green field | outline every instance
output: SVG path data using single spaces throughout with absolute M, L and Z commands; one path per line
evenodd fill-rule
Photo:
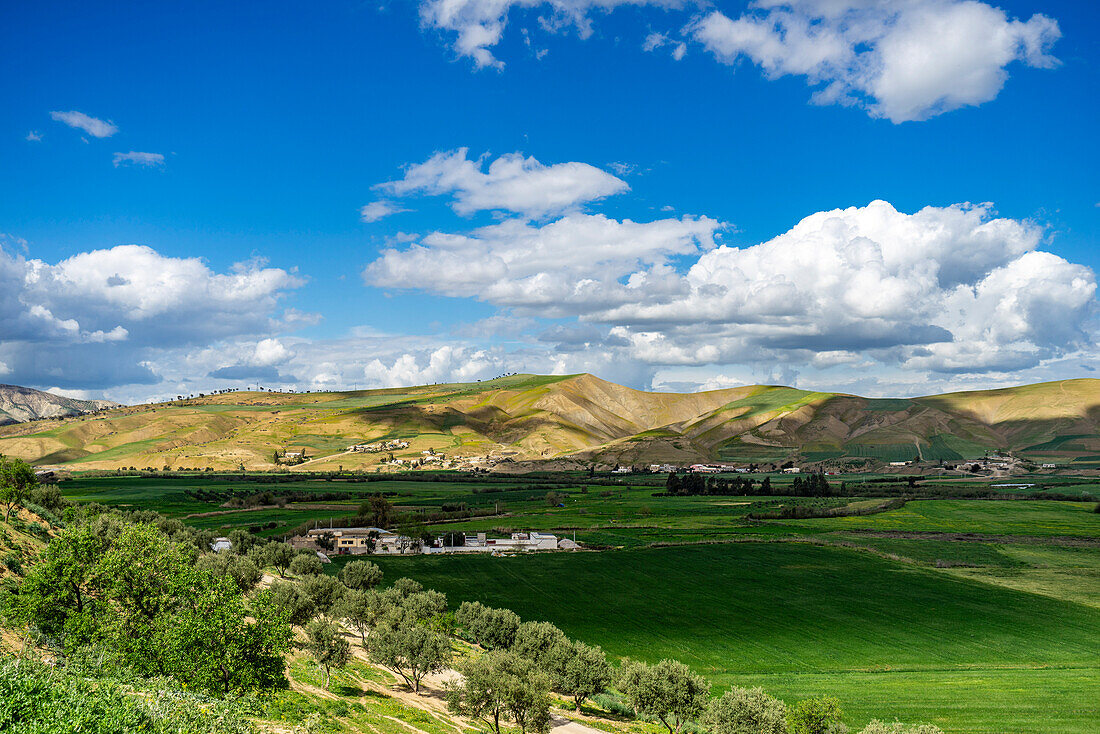
M 475 479 L 440 474 L 428 482 L 397 478 L 366 482 L 304 479 L 283 483 L 204 474 L 191 476 L 78 478 L 61 484 L 65 497 L 135 509 L 155 509 L 213 531 L 277 523 L 263 534 L 282 534 L 299 524 L 350 515 L 368 494 L 382 492 L 400 511 L 435 512 L 454 505 L 503 514 L 431 525 L 432 530 L 551 530 L 607 551 L 522 557 L 375 557 L 390 580 L 406 574 L 448 594 L 454 606 L 468 598 L 514 609 L 527 619 L 550 619 L 577 638 L 601 645 L 614 657 L 679 658 L 710 677 L 717 690 L 729 684 L 760 685 L 789 702 L 826 693 L 840 697 L 854 727 L 872 718 L 933 721 L 949 732 L 1093 732 L 1100 717 L 1093 693 L 1100 684 L 1100 521 L 1092 503 L 1021 500 L 916 500 L 898 509 L 865 516 L 752 522 L 746 515 L 794 506 L 867 508 L 881 501 L 865 497 L 654 497 L 665 485 L 662 476 L 630 477 L 627 482 L 591 483 L 583 474 Z M 275 508 L 224 512 L 223 499 L 265 491 L 323 493 L 332 497 Z M 1079 478 L 1046 476 L 1041 480 L 1055 493 L 1096 487 Z M 986 489 L 993 481 L 958 484 Z M 784 485 L 791 477 L 772 476 L 773 484 Z
M 996 535 L 1100 537 L 1100 514 L 1092 513 L 1095 503 L 1010 500 L 992 501 L 950 500 L 922 500 L 908 502 L 904 507 L 875 515 L 791 521 L 783 521 L 790 526 L 823 530 L 864 530 L 910 532 L 975 533 Z
M 1100 638 L 1100 609 L 978 583 L 848 550 L 795 543 L 741 543 L 520 558 L 457 557 L 377 558 L 391 580 L 406 574 L 448 594 L 453 604 L 466 599 L 512 608 L 527 619 L 550 619 L 571 635 L 602 646 L 613 656 L 652 660 L 675 656 L 704 673 L 717 685 L 758 683 L 792 700 L 826 691 L 841 698 L 853 724 L 860 725 L 871 717 L 934 720 L 947 731 L 1090 732 L 1080 698 L 1100 682 L 1100 664 L 1094 642 Z M 984 688 L 1006 692 L 991 698 L 977 692 Z

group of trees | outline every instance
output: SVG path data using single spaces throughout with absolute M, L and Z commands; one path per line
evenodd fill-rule
M 824 474 L 820 472 L 809 473 L 806 477 L 796 476 L 790 485 L 773 485 L 770 478 L 766 476 L 758 484 L 753 478 L 745 476 L 737 476 L 730 478 L 691 473 L 681 475 L 671 471 L 667 478 L 664 496 L 692 496 L 703 495 L 726 496 L 801 496 L 822 497 L 832 495 L 832 489 Z
M 42 557 L 17 586 L 5 588 L 1 608 L 7 620 L 39 630 L 60 655 L 72 658 L 94 651 L 111 667 L 125 668 L 141 676 L 171 677 L 192 688 L 221 694 L 277 688 L 285 685 L 284 656 L 292 641 L 289 624 L 271 603 L 270 592 L 244 593 L 256 582 L 239 579 L 239 568 L 230 564 L 217 568 L 202 562 L 199 548 L 189 541 L 175 541 L 151 523 L 129 523 L 115 514 L 105 513 L 68 526 L 49 542 Z
M 555 691 L 570 698 L 578 710 L 585 699 L 606 689 L 612 682 L 612 669 L 601 649 L 569 638 L 550 622 L 523 622 L 513 611 L 488 607 L 477 602 L 465 602 L 458 609 L 455 620 L 460 632 L 469 639 L 488 649 L 486 654 L 468 662 L 460 668 L 464 676 L 463 683 L 452 690 L 448 701 L 456 712 L 483 719 L 499 733 L 501 718 L 509 719 L 523 731 L 544 731 L 549 721 L 550 692 Z
M 362 648 L 371 661 L 393 671 L 417 693 L 425 676 L 443 669 L 451 658 L 450 636 L 453 629 L 453 615 L 449 614 L 445 595 L 424 588 L 411 579 L 399 579 L 383 591 L 377 588 L 383 577 L 381 569 L 368 561 L 354 560 L 343 567 L 336 578 L 323 574 L 320 562 L 302 555 L 295 558 L 290 570 L 298 579 L 291 581 L 277 581 L 271 586 L 272 602 L 290 622 L 303 627 L 307 638 L 305 647 L 322 672 L 327 688 L 333 671 L 344 667 L 351 659 L 351 646 L 342 634 L 341 623 L 357 634 Z

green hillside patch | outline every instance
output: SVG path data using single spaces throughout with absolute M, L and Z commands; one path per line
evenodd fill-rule
M 722 407 L 719 412 L 736 411 L 745 408 L 749 409 L 737 418 L 745 418 L 764 413 L 783 412 L 791 412 L 809 403 L 833 397 L 833 393 L 812 392 L 786 387 L 772 387 L 768 386 L 749 396 L 731 402 Z
M 453 605 L 465 599 L 511 608 L 526 619 L 549 619 L 571 635 L 603 647 L 614 656 L 654 661 L 664 657 L 677 657 L 708 676 L 717 687 L 760 683 L 791 701 L 826 691 L 839 697 L 853 725 L 860 726 L 873 716 L 937 721 L 946 731 L 1084 732 L 1081 704 L 1100 681 L 1094 644 L 1100 633 L 1100 610 L 972 581 L 846 549 L 798 544 L 735 543 L 640 550 L 508 558 L 464 557 L 376 558 L 390 580 L 406 574 L 448 594 Z M 986 696 L 987 689 L 1007 686 L 1014 695 Z M 1028 718 L 1035 710 L 1046 713 L 1041 719 Z M 967 678 L 988 682 L 967 687 Z M 920 683 L 935 678 L 935 687 Z
M 899 412 L 913 408 L 914 404 L 909 400 L 905 399 L 888 399 L 867 399 L 865 402 L 865 409 L 872 411 Z

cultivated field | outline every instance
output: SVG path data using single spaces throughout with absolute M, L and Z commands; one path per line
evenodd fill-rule
M 717 690 L 729 684 L 760 685 L 789 701 L 826 693 L 840 697 L 852 726 L 861 726 L 871 717 L 934 721 L 948 732 L 1092 732 L 1100 715 L 1093 692 L 1100 686 L 1100 517 L 1089 502 L 915 499 L 900 507 L 871 515 L 753 521 L 747 515 L 790 508 L 865 509 L 882 503 L 874 497 L 660 497 L 664 477 L 594 478 L 576 473 L 527 477 L 426 476 L 359 481 L 190 476 L 176 478 L 118 477 L 76 479 L 61 484 L 66 497 L 139 509 L 156 509 L 195 525 L 224 533 L 235 527 L 253 527 L 268 535 L 284 534 L 301 522 L 339 522 L 372 493 L 381 493 L 401 512 L 428 515 L 457 507 L 493 515 L 427 523 L 434 531 L 540 529 L 567 535 L 605 550 L 517 557 L 375 557 L 389 581 L 406 575 L 447 593 L 454 605 L 469 598 L 513 609 L 525 618 L 552 620 L 572 636 L 603 646 L 614 658 L 679 658 L 709 677 Z M 228 499 L 267 491 L 279 496 L 298 491 L 312 498 L 278 507 L 234 511 L 222 506 Z M 792 479 L 775 475 L 771 480 L 783 487 Z

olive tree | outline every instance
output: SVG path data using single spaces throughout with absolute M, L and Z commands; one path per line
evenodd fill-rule
M 346 666 L 350 658 L 350 645 L 333 622 L 324 618 L 311 621 L 306 629 L 308 640 L 306 648 L 324 674 L 324 688 L 329 688 L 332 669 L 341 669 Z
M 403 678 L 410 688 L 419 694 L 421 682 L 426 675 L 443 670 L 452 658 L 451 641 L 447 635 L 433 630 L 421 624 L 412 623 L 407 619 L 393 624 L 384 624 L 375 629 L 367 639 L 367 650 L 372 661 L 385 667 Z
M 8 458 L 0 456 L 0 500 L 5 508 L 5 522 L 9 522 L 11 514 L 15 506 L 23 503 L 31 491 L 38 483 L 32 467 L 22 460 L 15 458 Z
M 709 687 L 704 679 L 694 673 L 684 664 L 673 660 L 665 659 L 652 666 L 641 663 L 628 663 L 621 668 L 617 685 L 637 713 L 655 717 L 664 725 L 670 734 L 679 733 L 685 723 L 698 719 L 705 709 Z
M 270 586 L 271 595 L 270 600 L 273 605 L 283 613 L 289 623 L 301 626 L 307 624 L 317 613 L 316 607 L 313 601 L 303 590 L 299 584 L 285 581 L 277 581 Z
M 316 614 L 331 616 L 337 608 L 347 589 L 333 577 L 324 575 L 306 576 L 299 584 L 303 593 L 312 603 Z
M 576 710 L 580 710 L 581 704 L 589 697 L 604 690 L 610 685 L 612 678 L 612 669 L 602 649 L 597 646 L 591 646 L 579 641 L 575 641 L 568 645 L 557 648 L 559 659 L 555 661 L 552 667 L 552 674 L 555 680 L 555 689 L 572 698 Z
M 293 575 L 301 577 L 304 576 L 319 575 L 323 573 L 323 564 L 316 554 L 300 554 L 295 556 L 292 560 L 289 566 L 289 570 Z
M 356 560 L 349 563 L 341 569 L 338 576 L 340 581 L 350 589 L 364 590 L 373 588 L 382 582 L 383 571 L 375 564 L 367 561 Z
M 255 563 L 249 558 L 238 554 L 232 551 L 224 551 L 217 553 L 209 553 L 201 555 L 196 563 L 197 568 L 208 571 L 218 576 L 229 578 L 237 585 L 242 592 L 248 592 L 255 588 L 262 578 L 262 573 Z
M 448 705 L 453 712 L 486 721 L 497 734 L 501 734 L 501 720 L 511 720 L 524 731 L 545 732 L 549 729 L 550 678 L 525 658 L 510 650 L 493 650 L 469 660 L 459 667 L 464 679 L 448 691 Z
M 516 631 L 511 649 L 518 654 L 539 665 L 550 665 L 552 655 L 560 648 L 568 647 L 569 643 L 568 639 L 562 631 L 550 622 L 526 622 L 519 625 Z
M 792 734 L 845 734 L 847 728 L 843 723 L 843 716 L 838 699 L 826 696 L 818 698 L 808 699 L 801 701 L 792 708 L 788 715 L 788 724 Z
M 709 734 L 787 734 L 787 708 L 784 702 L 768 695 L 759 687 L 751 689 L 733 687 L 718 698 L 712 700 L 708 706 L 702 722 Z
M 521 621 L 516 613 L 508 609 L 499 609 L 486 606 L 478 602 L 463 602 L 456 614 L 456 623 L 464 629 L 469 637 L 478 644 L 487 649 L 504 649 L 512 647 Z
M 295 556 L 295 551 L 289 544 L 280 542 L 273 542 L 265 546 L 265 552 L 266 560 L 268 564 L 275 567 L 279 572 L 280 576 L 285 577 L 286 573 L 290 566 Z

